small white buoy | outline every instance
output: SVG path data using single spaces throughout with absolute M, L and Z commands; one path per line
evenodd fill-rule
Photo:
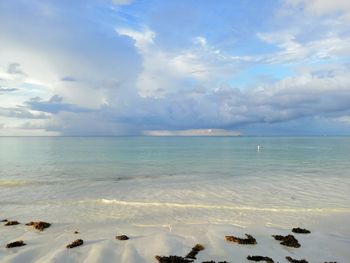
M 260 149 L 260 145 L 257 145 L 257 150 L 259 153 Z

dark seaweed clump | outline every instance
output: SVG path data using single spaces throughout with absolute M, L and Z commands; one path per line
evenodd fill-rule
M 292 235 L 283 236 L 281 235 L 273 235 L 273 236 L 276 240 L 281 241 L 280 244 L 283 245 L 290 247 L 299 248 L 300 246 L 300 245 L 297 239 Z
M 17 241 L 7 244 L 6 247 L 7 248 L 19 247 L 27 245 L 21 240 L 19 241 Z
M 15 221 L 7 221 L 9 220 L 5 221 L 6 222 L 8 222 L 4 225 L 7 226 L 11 226 L 21 224 L 19 222 L 14 220 Z
M 294 263 L 308 263 L 308 261 L 304 259 L 298 260 L 294 259 L 289 256 L 286 257 L 286 258 L 289 262 Z
M 311 233 L 309 230 L 300 228 L 299 227 L 297 228 L 293 228 L 292 231 L 293 233 L 302 234 L 307 234 Z
M 203 245 L 199 244 L 198 244 L 194 246 L 191 251 L 187 254 L 185 258 L 196 259 L 196 255 L 201 251 L 205 249 Z
M 193 260 L 184 258 L 183 257 L 175 256 L 155 256 L 159 263 L 189 263 L 193 262 Z
M 122 240 L 129 240 L 129 237 L 125 235 L 120 235 L 115 237 L 117 238 L 116 239 L 124 241 Z
M 253 261 L 264 261 L 268 263 L 274 263 L 273 259 L 269 258 L 271 257 L 261 256 L 248 256 L 247 259 Z
M 245 234 L 247 238 L 240 238 L 233 236 L 225 236 L 226 241 L 230 242 L 234 242 L 240 244 L 245 244 L 243 245 L 251 244 L 249 245 L 257 244 L 257 243 L 256 239 L 252 236 L 248 234 Z
M 67 245 L 66 248 L 70 248 L 69 249 L 83 245 L 83 241 L 82 239 L 78 239 L 76 240 L 70 244 Z
M 40 221 L 36 222 L 32 222 L 25 224 L 28 226 L 32 226 L 36 229 L 40 231 L 42 231 L 46 228 L 50 227 L 51 225 L 51 224 L 46 222 Z

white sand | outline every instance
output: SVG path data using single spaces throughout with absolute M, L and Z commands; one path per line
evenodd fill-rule
M 301 248 L 290 248 L 281 245 L 270 236 L 274 234 L 287 235 L 295 225 L 291 225 L 290 228 L 278 227 L 276 222 L 258 222 L 254 225 L 243 226 L 222 223 L 210 224 L 192 223 L 194 224 L 150 225 L 122 224 L 113 222 L 75 223 L 65 223 L 53 222 L 51 227 L 42 232 L 33 229 L 23 224 L 15 226 L 0 226 L 0 262 L 22 263 L 37 262 L 55 262 L 59 263 L 80 262 L 90 263 L 95 262 L 113 262 L 128 263 L 157 262 L 155 255 L 167 256 L 172 255 L 185 256 L 195 244 L 199 243 L 205 246 L 205 250 L 200 252 L 194 262 L 201 262 L 205 260 L 236 262 L 250 262 L 245 258 L 249 255 L 256 255 L 269 256 L 277 262 L 287 262 L 286 255 L 296 259 L 306 258 L 310 263 L 330 261 L 349 262 L 350 256 L 350 239 L 349 214 L 335 213 L 331 215 L 315 215 L 316 220 L 309 220 L 312 224 L 307 225 L 300 221 L 301 227 L 306 227 L 311 230 L 312 234 L 294 234 L 301 244 Z M 240 245 L 224 241 L 224 235 L 235 235 L 244 237 L 244 233 L 250 233 L 257 239 L 258 245 Z M 65 246 L 78 238 L 84 239 L 84 246 L 66 250 Z M 5 244 L 16 240 L 23 240 L 27 245 L 23 247 L 7 249 Z M 131 240 L 121 241 L 115 239 L 116 234 L 127 234 Z M 24 224 L 26 218 L 15 218 Z M 281 222 L 284 227 L 289 222 Z M 73 234 L 77 230 L 80 234 Z M 297 215 L 296 218 L 304 218 Z
M 330 177 L 314 176 L 269 176 L 218 178 L 172 176 L 156 179 L 149 178 L 117 181 L 69 181 L 32 184 L 0 188 L 0 219 L 6 218 L 20 221 L 21 225 L 7 227 L 0 225 L 0 262 L 20 263 L 41 262 L 67 263 L 72 262 L 112 262 L 129 263 L 156 262 L 155 255 L 167 256 L 172 255 L 185 256 L 195 244 L 199 243 L 205 246 L 206 250 L 199 252 L 197 262 L 208 260 L 235 262 L 250 262 L 245 258 L 249 255 L 269 256 L 277 262 L 287 262 L 286 255 L 298 259 L 305 259 L 312 263 L 334 262 L 343 263 L 350 263 L 350 201 L 349 188 L 350 180 L 335 176 Z M 309 229 L 313 232 L 308 235 L 295 235 L 301 244 L 301 248 L 289 248 L 281 245 L 270 236 L 276 234 L 288 235 L 293 227 L 300 227 Z M 224 239 L 224 235 L 235 235 L 244 237 L 244 233 L 252 234 L 257 240 L 258 244 L 254 246 L 246 246 L 228 243 Z M 23 224 L 38 220 L 50 222 L 53 226 L 42 232 L 37 231 Z M 22 239 L 27 245 L 23 247 L 7 249 L 5 244 Z M 84 245 L 73 249 L 66 249 L 66 245 L 79 238 L 84 239 Z M 116 240 L 115 235 L 126 234 L 131 238 L 127 241 Z M 77 229 L 80 233 L 74 234 Z

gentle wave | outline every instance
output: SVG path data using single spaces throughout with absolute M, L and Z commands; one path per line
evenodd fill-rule
M 15 179 L 3 179 L 5 180 L 0 180 L 0 187 L 13 187 L 32 186 L 47 185 L 66 184 L 73 182 L 73 180 L 68 181 L 68 180 L 63 181 L 53 180 L 35 180 Z M 79 181 L 77 180 L 76 180 L 77 182 Z
M 166 208 L 183 209 L 196 209 L 219 210 L 232 210 L 241 211 L 264 212 L 273 212 L 296 213 L 350 213 L 350 208 L 344 207 L 331 208 L 329 207 L 305 208 L 299 207 L 263 207 L 247 206 L 221 205 L 196 203 L 154 202 L 128 201 L 123 200 L 111 199 L 85 199 L 83 200 L 72 200 L 40 201 L 35 201 L 30 203 L 31 206 L 40 205 L 52 205 L 59 206 L 63 204 L 66 205 L 75 205 L 79 204 L 86 205 L 96 205 L 98 208 L 98 205 L 117 205 L 124 206 L 143 207 L 147 208 L 154 207 L 168 209 Z M 28 205 L 28 202 L 24 201 L 8 201 L 0 200 L 0 205 Z
M 192 204 L 180 203 L 158 202 L 149 202 L 131 201 L 127 201 L 112 199 L 98 199 L 96 200 L 90 200 L 80 201 L 80 203 L 91 202 L 106 204 L 113 204 L 129 206 L 148 207 L 165 207 L 180 208 L 203 209 L 233 210 L 257 211 L 266 212 L 285 212 L 292 213 L 307 212 L 322 213 L 326 212 L 337 213 L 346 213 L 350 212 L 350 208 L 296 208 L 280 207 L 276 208 L 272 207 L 262 207 L 240 206 L 219 205 L 201 204 Z
M 23 186 L 35 184 L 35 182 L 34 181 L 26 180 L 0 180 L 0 187 L 12 187 Z

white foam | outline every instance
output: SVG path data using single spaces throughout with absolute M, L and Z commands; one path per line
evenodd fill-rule
M 317 213 L 345 213 L 350 212 L 350 208 L 293 208 L 281 207 L 277 208 L 265 207 L 236 206 L 218 205 L 198 204 L 174 203 L 152 202 L 131 201 L 127 201 L 112 199 L 96 199 L 98 200 L 79 201 L 83 203 L 88 202 L 100 202 L 104 204 L 114 204 L 127 206 L 148 207 L 178 208 L 204 209 L 223 210 L 238 210 L 247 211 L 270 212 L 277 212 L 300 213 L 306 212 Z

